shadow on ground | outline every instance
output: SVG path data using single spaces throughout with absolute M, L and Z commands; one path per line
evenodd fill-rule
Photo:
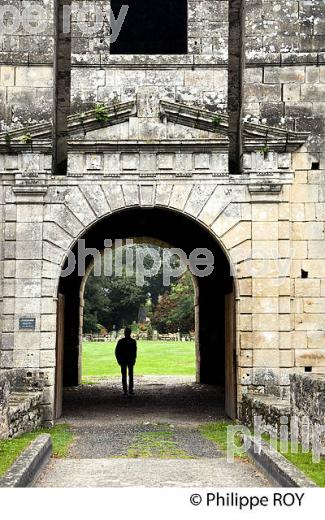
M 69 423 L 75 436 L 75 440 L 69 451 L 69 456 L 76 458 L 90 458 L 138 456 L 151 455 L 152 456 L 173 457 L 172 447 L 176 448 L 175 456 L 216 458 L 221 455 L 214 444 L 203 439 L 198 430 L 198 426 L 203 423 L 217 420 L 224 417 L 223 403 L 224 399 L 222 390 L 214 386 L 198 385 L 190 377 L 160 376 L 137 377 L 135 395 L 126 397 L 122 394 L 120 378 L 113 378 L 93 384 L 65 389 L 63 414 L 61 421 Z M 157 452 L 158 448 L 163 450 L 162 455 Z M 151 449 L 152 439 L 156 440 Z M 157 435 L 160 440 L 157 445 Z
M 105 424 L 138 423 L 143 421 L 176 423 L 199 424 L 209 421 L 214 421 L 224 417 L 224 396 L 221 388 L 210 385 L 200 385 L 192 382 L 191 378 L 168 376 L 143 376 L 136 379 L 135 396 L 124 397 L 121 391 L 120 378 L 114 378 L 94 384 L 75 387 L 65 389 L 62 422 L 67 422 L 72 425 L 91 424 Z

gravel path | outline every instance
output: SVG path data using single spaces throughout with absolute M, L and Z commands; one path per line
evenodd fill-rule
M 216 420 L 224 416 L 223 403 L 223 395 L 217 387 L 196 384 L 191 377 L 155 376 L 145 376 L 136 379 L 136 396 L 124 398 L 121 391 L 120 378 L 114 378 L 91 385 L 67 389 L 65 393 L 65 402 L 64 415 L 61 420 L 70 424 L 75 434 L 75 441 L 70 450 L 69 457 L 78 459 L 126 456 L 128 449 L 142 433 L 161 431 L 161 425 L 167 425 L 172 432 L 172 439 L 180 449 L 186 452 L 189 457 L 219 457 L 220 453 L 214 443 L 202 438 L 197 427 L 204 422 Z
M 196 426 L 190 425 L 177 426 L 166 424 L 157 425 L 156 423 L 136 424 L 129 423 L 120 425 L 87 427 L 80 429 L 74 427 L 75 439 L 73 444 L 69 452 L 69 457 L 76 459 L 80 459 L 118 457 L 126 457 L 128 454 L 128 448 L 133 445 L 142 434 L 148 433 L 159 432 L 166 429 L 171 433 L 171 441 L 175 442 L 176 446 L 187 454 L 188 457 L 201 458 L 199 457 L 214 458 L 224 456 L 214 443 L 202 437 Z
M 201 424 L 224 418 L 223 395 L 218 387 L 195 384 L 190 377 L 147 376 L 136 379 L 136 396 L 126 398 L 122 395 L 120 379 L 116 378 L 66 390 L 63 416 L 60 421 L 70 424 L 75 436 L 67 459 L 53 459 L 37 481 L 36 487 L 83 487 L 166 486 L 205 486 L 234 487 L 267 486 L 268 482 L 251 463 L 240 461 L 230 465 L 216 444 L 202 437 L 199 430 Z

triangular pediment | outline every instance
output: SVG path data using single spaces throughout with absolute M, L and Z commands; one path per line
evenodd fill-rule
M 122 140 L 127 141 L 140 141 L 146 144 L 164 140 L 167 144 L 169 140 L 174 144 L 178 139 L 180 147 L 185 139 L 188 145 L 191 140 L 217 144 L 221 147 L 227 148 L 228 141 L 229 121 L 228 116 L 222 113 L 216 113 L 180 103 L 161 100 L 159 106 L 159 113 L 156 118 L 141 118 L 141 124 L 146 125 L 146 133 L 132 136 L 132 132 L 126 131 L 131 119 L 134 125 L 137 119 L 137 103 L 136 99 L 122 103 L 97 105 L 93 110 L 68 116 L 68 125 L 69 147 L 75 148 L 83 143 L 100 142 L 102 147 L 110 143 Z M 288 152 L 296 150 L 305 142 L 309 134 L 305 132 L 296 132 L 248 122 L 243 122 L 244 147 L 246 151 L 255 151 L 263 146 L 275 151 Z M 43 147 L 51 147 L 52 127 L 51 123 L 42 123 L 0 134 L 0 150 L 4 151 L 8 149 L 8 145 L 14 148 L 31 148 L 31 143 Z M 30 136 L 30 143 L 23 142 L 27 131 Z
M 187 105 L 165 101 L 161 101 L 160 106 L 161 116 L 166 118 L 166 120 L 179 124 L 215 133 L 227 137 L 229 129 L 229 119 L 227 115 L 208 111 L 192 107 Z M 293 151 L 300 147 L 306 140 L 309 136 L 309 132 L 298 132 L 271 127 L 266 125 L 244 122 L 243 127 L 244 147 L 249 150 L 256 150 L 257 147 L 266 146 L 271 150 L 286 151 Z
M 136 114 L 136 100 L 113 104 L 103 104 L 97 105 L 94 109 L 72 115 L 68 117 L 68 135 L 71 137 L 83 135 L 91 131 L 123 123 L 129 120 L 131 116 Z M 7 132 L 0 133 L 0 145 L 11 143 L 11 145 L 27 145 L 24 142 L 24 135 L 25 137 L 28 133 L 33 141 L 46 140 L 51 140 L 53 128 L 51 122 L 45 123 L 32 125 Z
M 211 141 L 217 139 L 221 139 L 226 147 L 228 143 L 227 136 L 206 130 L 163 119 L 159 116 L 146 118 L 142 117 L 137 117 L 133 115 L 128 121 L 118 124 L 91 129 L 86 132 L 70 136 L 69 142 L 76 146 L 76 141 L 96 141 L 100 142 L 123 141 L 127 140 L 134 141 L 146 141 L 148 142 L 166 140 L 172 141 L 205 140 Z

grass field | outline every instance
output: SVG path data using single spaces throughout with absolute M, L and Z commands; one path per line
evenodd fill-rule
M 194 342 L 186 342 L 138 341 L 138 353 L 136 367 L 136 375 L 195 375 L 195 346 Z M 115 358 L 115 342 L 100 343 L 92 342 L 83 342 L 82 369 L 82 374 L 84 380 L 93 377 L 120 375 L 120 369 Z
M 291 442 L 288 443 L 288 451 L 282 453 L 280 443 L 278 440 L 277 445 L 277 450 L 287 459 L 304 473 L 320 487 L 325 487 L 325 460 L 323 457 L 318 464 L 312 461 L 312 452 L 304 453 L 303 454 L 301 444 L 298 448 L 298 453 L 292 453 Z M 219 449 L 223 450 L 225 453 L 227 450 L 227 426 L 235 423 L 231 421 L 221 421 L 217 422 L 213 422 L 201 425 L 200 430 L 201 434 L 206 438 L 216 443 Z M 235 457 L 244 460 L 248 460 L 248 456 L 239 449 L 238 452 L 234 452 Z M 241 442 L 235 438 L 235 444 L 239 447 L 241 446 Z M 268 435 L 263 435 L 264 440 L 268 442 L 269 438 Z
M 298 446 L 298 453 L 292 453 L 292 449 L 290 440 L 288 443 L 288 452 L 281 452 L 280 442 L 278 440 L 277 447 L 278 451 L 286 458 L 295 465 L 312 480 L 320 487 L 325 487 L 325 458 L 321 458 L 320 463 L 313 462 L 312 456 L 312 452 L 303 453 L 301 445 Z M 267 436 L 264 436 L 264 440 L 267 440 Z
M 0 477 L 3 476 L 13 463 L 37 436 L 43 433 L 51 434 L 53 446 L 53 456 L 56 458 L 63 458 L 67 456 L 68 449 L 73 439 L 73 435 L 70 430 L 68 424 L 59 424 L 50 429 L 41 429 L 31 433 L 24 434 L 17 438 L 12 439 L 0 440 Z

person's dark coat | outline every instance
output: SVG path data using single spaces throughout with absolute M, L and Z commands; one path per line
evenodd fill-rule
M 120 366 L 125 365 L 134 365 L 136 360 L 137 352 L 137 348 L 136 341 L 132 338 L 123 338 L 118 341 L 115 351 L 115 355 L 118 363 Z

